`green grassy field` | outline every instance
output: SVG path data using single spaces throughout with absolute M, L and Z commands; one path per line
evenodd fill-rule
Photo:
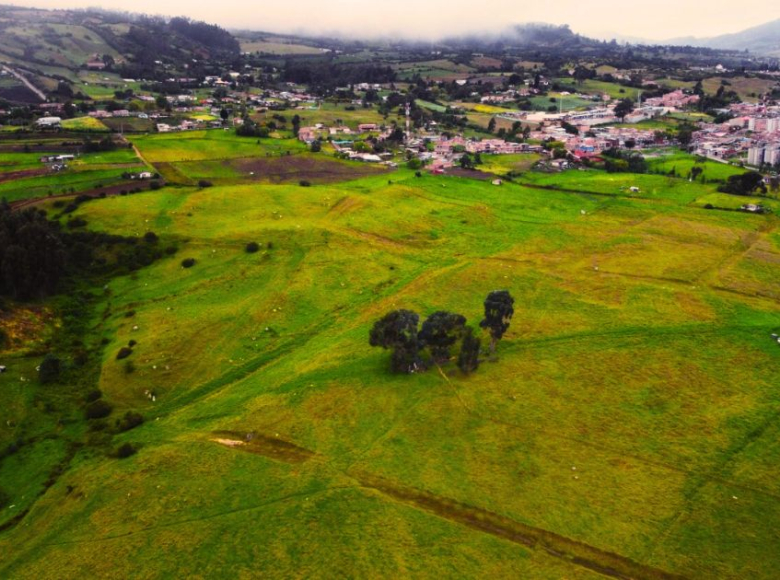
M 40 160 L 41 155 L 36 153 L 0 152 L 0 173 L 13 172 L 39 168 L 42 167 Z
M 563 111 L 571 111 L 595 106 L 595 102 L 570 95 L 562 95 L 555 93 L 550 93 L 549 96 L 543 96 L 533 97 L 529 99 L 535 110 L 546 111 L 554 105 L 557 111 L 561 109 L 561 99 L 563 99 L 562 107 Z
M 714 195 L 713 187 L 652 175 L 607 175 L 596 171 L 527 176 L 530 186 L 555 184 L 578 193 L 401 172 L 312 187 L 292 185 L 227 185 L 205 189 L 177 188 L 89 202 L 76 212 L 92 229 L 132 236 L 151 230 L 180 248 L 178 254 L 111 283 L 95 297 L 88 344 L 105 342 L 97 383 L 119 415 L 132 408 L 145 414 L 146 424 L 115 439 L 139 445 L 139 454 L 125 460 L 108 459 L 94 448 L 72 449 L 65 443 L 78 435 L 77 423 L 65 422 L 55 437 L 40 439 L 0 466 L 0 487 L 10 494 L 13 507 L 0 511 L 0 526 L 24 508 L 30 510 L 20 524 L 0 533 L 0 576 L 18 578 L 170 576 L 598 578 L 597 569 L 614 566 L 634 578 L 772 578 L 780 562 L 776 544 L 780 510 L 777 478 L 780 347 L 768 336 L 780 328 L 780 295 L 776 274 L 780 251 L 776 217 L 702 209 L 697 199 Z M 424 316 L 444 308 L 479 322 L 485 293 L 507 287 L 516 298 L 516 315 L 494 361 L 467 378 L 451 367 L 400 377 L 388 372 L 388 354 L 366 345 L 370 324 L 390 309 L 411 308 Z M 40 359 L 11 356 L 0 379 L 1 443 L 19 434 L 11 424 L 54 428 L 45 410 L 32 404 L 46 387 L 20 382 Z M 136 139 L 143 155 L 157 161 L 243 157 L 260 146 L 211 132 Z M 72 453 L 71 467 L 36 501 L 49 471 Z M 131 339 L 137 341 L 130 375 L 114 354 Z M 257 255 L 243 252 L 250 240 L 263 245 Z M 191 270 L 179 266 L 185 256 L 198 260 Z M 256 435 L 249 444 L 235 443 L 250 432 Z M 625 188 L 635 185 L 643 191 L 631 197 Z
M 62 120 L 62 125 L 63 129 L 75 131 L 100 132 L 109 132 L 110 130 L 101 120 L 90 117 L 79 117 L 77 118 Z
M 501 175 L 508 173 L 511 171 L 519 172 L 528 171 L 534 164 L 540 160 L 541 156 L 534 153 L 525 153 L 527 154 L 504 155 L 482 155 L 483 164 L 479 168 L 480 170 Z
M 47 172 L 6 181 L 0 180 L 0 199 L 4 198 L 9 202 L 52 195 L 75 194 L 97 188 L 110 186 L 121 182 L 123 173 L 140 170 L 145 167 L 131 149 L 121 149 L 113 151 L 85 154 L 67 162 L 68 169 L 60 173 Z M 46 168 L 40 162 L 41 153 L 0 153 L 0 178 L 2 173 Z
M 621 99 L 629 97 L 636 98 L 636 89 L 624 87 L 618 84 L 594 79 L 586 79 L 580 85 L 570 78 L 562 78 L 557 81 L 567 85 L 569 91 L 586 94 L 597 95 L 607 94 L 614 99 Z
M 423 108 L 436 112 L 442 113 L 446 112 L 447 108 L 445 106 L 431 102 L 426 101 L 418 99 L 416 101 L 416 105 Z
M 702 84 L 704 89 L 707 93 L 715 94 L 722 85 L 724 79 L 728 84 L 725 89 L 730 90 L 734 90 L 742 100 L 749 102 L 755 102 L 757 99 L 757 95 L 765 93 L 771 90 L 777 83 L 776 81 L 747 77 L 736 77 L 730 78 L 712 77 L 704 80 Z M 672 88 L 692 89 L 696 83 L 692 81 L 682 81 L 675 79 L 666 79 L 658 79 L 659 84 Z
M 122 182 L 121 175 L 129 169 L 91 169 L 85 170 L 71 170 L 60 173 L 49 174 L 12 181 L 0 182 L 0 199 L 5 198 L 8 202 L 52 195 L 60 195 L 70 193 L 76 193 Z
M 137 146 L 146 160 L 153 163 L 167 163 L 187 161 L 218 160 L 247 157 L 276 156 L 284 155 L 288 152 L 293 153 L 300 152 L 306 149 L 306 145 L 294 139 L 282 140 L 263 139 L 259 141 L 252 138 L 237 139 L 233 131 L 211 130 L 137 136 L 132 138 L 133 144 Z
M 360 124 L 367 123 L 384 124 L 385 120 L 376 109 L 358 107 L 353 110 L 346 110 L 347 105 L 340 105 L 329 103 L 325 103 L 316 109 L 296 110 L 288 110 L 281 113 L 287 120 L 287 126 L 290 130 L 292 117 L 298 115 L 301 119 L 301 126 L 311 126 L 321 122 L 327 126 L 346 125 L 355 131 Z M 256 114 L 254 118 L 259 121 L 272 120 L 273 112 Z
M 724 181 L 733 175 L 744 173 L 744 169 L 733 165 L 715 162 L 716 161 L 697 159 L 695 156 L 684 153 L 676 153 L 669 155 L 662 155 L 648 159 L 649 168 L 653 171 L 668 173 L 674 170 L 680 177 L 687 177 L 694 166 L 698 167 L 704 171 L 699 178 L 703 177 L 706 179 Z

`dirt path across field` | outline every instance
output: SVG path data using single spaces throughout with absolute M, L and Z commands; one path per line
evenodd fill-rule
M 356 481 L 361 488 L 378 493 L 390 499 L 449 521 L 532 549 L 541 550 L 554 557 L 609 577 L 624 580 L 679 580 L 683 577 L 632 560 L 621 555 L 592 546 L 543 529 L 528 525 L 487 510 L 415 488 L 401 485 L 388 479 L 364 472 L 348 470 L 345 474 Z M 316 456 L 314 452 L 275 436 L 229 431 L 216 431 L 211 441 L 233 450 L 249 452 L 287 463 L 301 463 Z

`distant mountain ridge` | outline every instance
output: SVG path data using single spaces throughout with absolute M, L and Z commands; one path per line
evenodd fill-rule
M 687 37 L 674 39 L 666 42 L 665 44 L 698 46 L 723 50 L 746 50 L 761 55 L 780 57 L 780 18 L 771 22 L 748 29 L 741 32 L 706 38 Z

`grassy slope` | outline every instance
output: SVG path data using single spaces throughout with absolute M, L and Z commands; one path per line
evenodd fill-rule
M 23 524 L 0 538 L 0 575 L 37 578 L 92 574 L 121 577 L 143 570 L 150 575 L 398 576 L 595 578 L 589 570 L 452 522 L 412 506 L 370 484 L 379 475 L 400 488 L 422 489 L 688 577 L 772 577 L 780 562 L 774 548 L 780 515 L 777 477 L 778 348 L 767 335 L 780 326 L 775 264 L 780 248 L 775 218 L 689 208 L 684 205 L 713 189 L 659 177 L 570 173 L 556 178 L 614 196 L 572 194 L 446 178 L 414 178 L 404 171 L 389 186 L 384 176 L 329 187 L 243 186 L 172 190 L 92 202 L 78 211 L 92 227 L 133 236 L 141 223 L 183 246 L 179 256 L 112 283 L 108 319 L 95 322 L 95 332 L 109 338 L 99 385 L 119 408 L 142 408 L 149 422 L 123 438 L 144 445 L 137 457 L 120 462 L 84 457 L 37 503 Z M 482 295 L 497 287 L 508 287 L 518 300 L 515 321 L 500 349 L 500 361 L 465 379 L 451 369 L 403 378 L 387 374 L 388 354 L 368 348 L 365 337 L 372 321 L 391 308 L 411 308 L 425 314 L 444 307 L 478 320 Z M 210 441 L 218 429 L 234 429 L 292 442 L 316 454 L 304 463 L 289 463 L 226 448 Z M 135 373 L 126 376 L 112 355 L 131 338 L 137 340 Z M 241 249 L 250 240 L 274 243 L 260 254 L 246 255 Z M 619 193 L 629 182 L 641 184 L 644 193 L 632 200 Z M 181 270 L 178 259 L 191 256 L 199 261 L 192 270 Z M 155 404 L 143 397 L 149 387 L 159 394 Z

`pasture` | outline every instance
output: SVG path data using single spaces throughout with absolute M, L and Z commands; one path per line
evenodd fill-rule
M 234 183 L 260 183 L 264 184 L 297 183 L 303 180 L 318 184 L 345 181 L 382 173 L 384 169 L 371 164 L 338 160 L 322 155 L 304 153 L 295 156 L 242 158 L 219 161 L 198 161 L 171 164 L 161 168 L 168 181 L 195 184 L 202 180 L 223 185 Z
M 79 118 L 66 119 L 62 121 L 62 125 L 63 129 L 84 132 L 109 132 L 110 130 L 101 120 L 90 117 L 77 117 Z
M 325 103 L 316 108 L 288 110 L 280 112 L 287 120 L 286 127 L 291 130 L 292 116 L 298 115 L 301 120 L 301 126 L 312 126 L 318 123 L 322 123 L 328 126 L 345 125 L 356 131 L 359 124 L 368 123 L 382 124 L 386 122 L 382 115 L 374 108 L 351 107 L 351 111 L 346 108 L 350 105 Z M 254 115 L 253 118 L 259 121 L 273 121 L 274 110 Z
M 205 189 L 177 188 L 89 202 L 75 212 L 93 229 L 135 237 L 151 229 L 179 253 L 125 277 L 115 278 L 95 300 L 87 344 L 102 349 L 99 387 L 115 407 L 113 418 L 133 408 L 148 419 L 141 427 L 115 438 L 138 445 L 138 455 L 119 461 L 88 450 L 76 451 L 68 470 L 38 501 L 12 493 L 13 510 L 0 511 L 0 526 L 21 509 L 30 509 L 23 522 L 0 534 L 0 576 L 34 579 L 89 574 L 125 577 L 142 568 L 152 577 L 184 576 L 429 577 L 595 578 L 606 568 L 633 578 L 771 578 L 780 564 L 776 535 L 780 519 L 777 424 L 780 348 L 769 334 L 780 329 L 778 218 L 704 209 L 690 204 L 714 187 L 655 175 L 608 175 L 597 171 L 528 175 L 527 186 L 401 172 L 324 185 L 226 185 Z M 389 374 L 387 353 L 367 346 L 371 323 L 391 309 L 408 308 L 426 316 L 439 309 L 461 312 L 476 325 L 488 290 L 507 287 L 515 297 L 515 318 L 493 361 L 466 378 L 451 365 L 407 377 Z M 216 134 L 136 139 L 138 147 L 149 160 L 177 162 L 207 154 L 236 160 L 270 145 L 223 140 Z M 60 436 L 35 442 L 0 468 L 0 487 L 9 490 L 41 488 L 46 473 L 68 452 L 68 426 Z M 24 397 L 44 396 L 37 385 L 20 386 L 19 376 L 31 373 L 29 359 L 11 358 L 0 392 L 7 419 L 21 423 Z M 128 373 L 114 355 L 133 339 L 135 372 Z M 0 442 L 15 435 L 3 420 Z M 262 245 L 258 254 L 243 251 L 249 241 Z M 637 183 L 643 192 L 632 197 L 625 189 Z M 195 258 L 194 268 L 181 268 L 182 258 Z M 539 189 L 554 184 L 580 192 Z
M 681 177 L 685 177 L 689 176 L 692 168 L 697 167 L 703 171 L 698 179 L 704 178 L 708 180 L 714 180 L 723 181 L 727 180 L 730 176 L 744 173 L 745 169 L 732 165 L 704 159 L 685 153 L 675 153 L 673 154 L 664 154 L 648 158 L 648 164 L 651 171 L 665 173 L 674 172 Z
M 194 131 L 134 136 L 131 141 L 139 149 L 145 160 L 154 163 L 167 163 L 189 161 L 218 160 L 249 157 L 272 156 L 281 156 L 300 152 L 306 149 L 306 145 L 294 139 L 280 140 L 273 139 L 237 138 L 233 131 L 211 130 L 209 131 Z
M 555 111 L 563 110 L 563 112 L 584 109 L 595 106 L 594 102 L 572 95 L 562 95 L 558 93 L 550 93 L 549 96 L 541 96 L 533 97 L 529 99 L 535 110 L 543 111 L 552 110 L 551 107 L 555 107 Z
M 68 169 L 56 173 L 49 170 L 40 161 L 41 153 L 0 153 L 0 199 L 4 198 L 10 202 L 55 195 L 75 194 L 95 189 L 116 185 L 123 182 L 122 174 L 131 171 L 138 171 L 145 167 L 137 157 L 132 149 L 121 149 L 113 151 L 84 154 L 73 160 L 67 162 Z M 3 179 L 4 174 L 13 174 L 14 179 Z

